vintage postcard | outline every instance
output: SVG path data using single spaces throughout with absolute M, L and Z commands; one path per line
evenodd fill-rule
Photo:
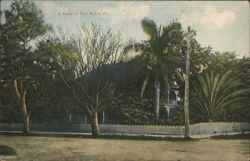
M 0 139 L 0 161 L 159 161 L 250 161 L 250 48 L 249 44 L 250 26 L 250 10 L 248 1 L 118 1 L 50 0 L 0 0 Z

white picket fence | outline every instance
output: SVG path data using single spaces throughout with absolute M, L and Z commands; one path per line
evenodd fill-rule
M 115 125 L 101 124 L 100 129 L 101 133 L 122 134 L 150 134 L 173 135 L 183 135 L 184 131 L 184 126 L 167 126 L 145 125 Z M 190 124 L 190 135 L 213 134 L 224 134 L 234 132 L 250 132 L 250 123 L 246 122 L 202 122 L 204 123 Z M 91 132 L 91 127 L 88 123 L 87 125 L 81 124 L 69 124 L 65 125 L 59 124 L 31 124 L 31 131 L 56 132 L 78 132 L 87 133 Z M 21 131 L 23 124 L 12 124 L 0 123 L 0 131 Z

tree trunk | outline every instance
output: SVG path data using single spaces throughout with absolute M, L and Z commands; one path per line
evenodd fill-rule
M 157 74 L 155 78 L 155 104 L 154 102 L 155 106 L 155 110 L 156 118 L 159 118 L 160 102 L 160 88 L 159 75 Z
M 14 92 L 16 97 L 21 111 L 23 116 L 23 132 L 24 134 L 28 134 L 30 131 L 29 117 L 29 113 L 26 105 L 26 90 L 23 90 L 21 86 L 19 89 L 17 82 L 17 80 L 14 80 L 13 84 L 14 86 Z
M 186 74 L 185 83 L 185 89 L 184 93 L 185 91 L 184 98 L 184 107 L 185 123 L 185 132 L 184 136 L 186 139 L 189 138 L 189 78 L 188 74 Z
M 187 42 L 187 47 L 186 64 L 186 73 L 184 79 L 185 77 L 185 83 L 184 100 L 184 107 L 185 123 L 185 133 L 184 135 L 185 139 L 186 139 L 190 138 L 189 133 L 189 119 L 190 121 L 189 114 L 189 83 L 190 67 L 190 62 L 191 46 L 191 40 L 194 35 L 194 32 L 193 34 L 190 27 L 188 27 Z
M 91 126 L 92 130 L 92 136 L 99 136 L 100 133 L 99 128 L 98 117 L 98 113 L 97 112 L 93 112 L 91 116 L 92 118 Z
M 24 134 L 28 134 L 30 131 L 30 121 L 29 123 L 30 120 L 29 119 L 30 117 L 27 111 L 26 105 L 23 107 L 22 108 L 24 109 L 23 116 L 23 132 Z
M 146 77 L 143 83 L 140 95 L 141 99 L 143 97 L 147 84 L 149 80 L 149 75 L 146 75 Z

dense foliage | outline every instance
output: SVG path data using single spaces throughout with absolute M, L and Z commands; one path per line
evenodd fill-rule
M 231 107 L 231 110 L 244 107 L 245 103 L 244 102 L 247 98 L 246 94 L 249 92 L 249 89 L 245 89 L 242 82 L 238 79 L 233 76 L 230 70 L 226 73 L 222 74 L 217 73 L 212 70 L 209 73 L 205 72 L 202 74 L 198 75 L 197 79 L 193 83 L 193 99 L 194 107 L 197 106 L 197 112 L 201 118 L 207 121 L 212 121 L 216 120 L 221 113 L 224 112 L 226 113 Z
M 6 87 L 7 86 L 13 89 L 13 95 L 18 103 L 19 108 L 23 116 L 24 132 L 28 133 L 30 128 L 29 126 L 30 108 L 27 103 L 27 98 L 30 93 L 30 90 L 37 88 L 36 82 L 36 78 L 37 74 L 40 70 L 40 68 L 36 66 L 30 44 L 32 40 L 34 41 L 38 37 L 44 35 L 47 31 L 51 29 L 49 25 L 47 25 L 43 19 L 44 18 L 41 11 L 36 6 L 34 2 L 28 1 L 15 1 L 11 6 L 10 10 L 4 10 L 5 21 L 2 25 L 1 21 L 1 33 L 0 39 L 1 43 L 0 56 L 0 66 L 1 84 Z

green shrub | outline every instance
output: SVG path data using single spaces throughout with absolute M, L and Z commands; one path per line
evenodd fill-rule
M 17 155 L 17 153 L 15 149 L 11 147 L 4 145 L 0 145 L 0 155 Z
M 129 124 L 150 124 L 151 121 L 155 118 L 151 100 L 143 98 L 140 98 L 138 95 L 140 94 L 133 94 L 129 95 L 121 94 L 119 95 L 117 95 L 116 98 L 113 103 L 113 107 L 116 107 L 111 110 L 111 111 L 115 120 L 118 122 L 116 123 Z

